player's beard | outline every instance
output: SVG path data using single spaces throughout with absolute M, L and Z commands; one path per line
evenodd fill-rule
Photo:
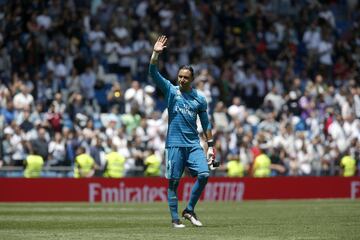
M 191 82 L 181 81 L 179 81 L 180 90 L 183 91 L 187 91 L 191 90 Z

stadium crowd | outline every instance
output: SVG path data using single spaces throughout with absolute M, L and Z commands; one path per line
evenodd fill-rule
M 42 156 L 45 166 L 73 166 L 78 154 L 88 154 L 94 161 L 95 175 L 101 175 L 106 165 L 106 157 L 109 152 L 116 152 L 124 157 L 124 176 L 159 175 L 163 166 L 167 116 L 166 105 L 160 92 L 148 77 L 148 66 L 153 43 L 160 34 L 168 35 L 171 50 L 164 52 L 159 64 L 160 71 L 175 84 L 179 65 L 192 64 L 196 74 L 194 84 L 207 98 L 216 141 L 216 147 L 223 166 L 212 174 L 236 176 L 253 176 L 255 158 L 264 153 L 271 161 L 271 176 L 341 175 L 347 167 L 360 169 L 360 8 L 358 1 L 348 0 L 328 1 L 306 0 L 295 1 L 285 0 L 237 1 L 175 0 L 171 1 L 123 0 L 120 5 L 114 0 L 53 0 L 11 1 L 1 0 L 0 5 L 0 120 L 1 138 L 0 166 L 23 166 L 27 157 L 33 154 Z M 159 170 L 154 172 L 154 164 Z

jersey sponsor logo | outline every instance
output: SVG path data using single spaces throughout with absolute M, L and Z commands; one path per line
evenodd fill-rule
M 190 107 L 190 106 L 183 104 L 185 105 L 181 106 L 176 105 L 174 108 L 174 112 L 179 113 L 186 115 L 188 115 L 193 118 L 196 118 L 196 115 L 197 113 L 193 111 Z

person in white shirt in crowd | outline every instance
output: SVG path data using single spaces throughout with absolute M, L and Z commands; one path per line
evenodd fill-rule
M 66 80 L 66 84 L 68 92 L 71 93 L 76 92 L 80 92 L 80 79 L 76 68 L 72 68 L 71 73 L 67 76 Z
M 305 44 L 307 52 L 309 62 L 307 62 L 308 66 L 312 66 L 310 65 L 314 63 L 315 59 L 316 54 L 317 56 L 319 44 L 321 40 L 321 33 L 316 20 L 314 20 L 311 24 L 305 31 L 302 38 L 302 42 Z
M 103 45 L 105 41 L 106 36 L 104 32 L 101 29 L 101 27 L 99 23 L 95 23 L 95 25 L 93 29 L 88 33 L 89 37 L 90 45 L 91 53 L 92 51 L 93 56 L 99 59 L 101 57 L 103 49 Z
M 337 90 L 334 97 L 335 101 L 339 106 L 341 108 L 342 105 L 346 104 L 346 91 L 347 91 L 346 87 L 341 87 L 341 88 Z
M 61 133 L 60 132 L 56 132 L 54 137 L 55 138 L 50 141 L 48 150 L 49 154 L 49 159 L 47 163 L 49 165 L 60 165 L 64 164 L 66 153 L 65 141 L 63 138 Z
M 136 7 L 135 12 L 137 16 L 141 19 L 144 19 L 147 15 L 147 10 L 149 5 L 148 1 L 144 0 L 143 0 L 139 2 Z
M 147 40 L 144 32 L 140 32 L 137 37 L 137 38 L 134 42 L 132 47 L 135 55 L 136 63 L 136 71 L 142 74 L 143 81 L 146 78 L 148 69 L 147 70 L 148 64 L 148 57 L 149 55 L 152 51 L 152 46 L 151 46 L 149 41 Z
M 336 144 L 337 147 L 340 152 L 342 152 L 346 150 L 348 143 L 346 139 L 346 135 L 343 126 L 344 121 L 340 113 L 335 113 L 335 118 L 334 118 L 332 123 L 329 125 L 328 132 L 329 133 Z
M 246 72 L 246 76 L 243 80 L 243 82 L 239 83 L 239 89 L 241 89 L 244 93 L 244 101 L 245 101 L 247 105 L 253 96 L 254 98 L 256 91 L 257 93 L 257 85 L 256 67 L 257 66 L 253 65 L 247 69 Z
M 355 84 L 351 86 L 350 87 L 350 95 L 353 96 L 354 108 L 354 112 L 356 117 L 360 119 L 360 86 L 356 86 Z
M 295 158 L 296 148 L 295 142 L 296 140 L 296 136 L 294 132 L 293 127 L 291 123 L 287 121 L 285 121 L 281 123 L 280 128 L 280 134 L 274 136 L 273 140 L 276 144 L 277 145 L 281 147 L 285 150 L 289 157 L 294 158 Z
M 327 92 L 324 92 L 323 96 L 325 104 L 328 106 L 334 106 L 336 103 L 335 98 L 336 90 L 335 92 L 335 88 L 334 86 L 330 86 L 327 88 Z M 311 93 L 311 90 L 310 91 Z
M 279 94 L 278 89 L 276 86 L 273 86 L 269 92 L 265 95 L 264 102 L 268 102 L 268 101 L 272 103 L 272 107 L 273 106 L 275 111 L 278 112 L 280 111 L 285 103 L 285 101 L 283 97 Z
M 166 135 L 167 124 L 166 126 L 164 119 L 161 116 L 161 112 L 157 111 L 153 111 L 149 117 L 148 115 L 147 122 L 147 131 L 149 138 L 149 144 L 150 144 L 155 148 L 156 152 L 164 152 L 165 143 L 164 138 L 165 140 L 164 136 Z
M 134 129 L 134 133 L 137 137 L 141 138 L 144 142 L 148 143 L 148 142 L 150 138 L 148 132 L 148 127 L 147 118 L 142 118 L 139 125 Z
M 267 52 L 268 50 L 269 55 L 272 59 L 276 59 L 277 56 L 279 52 L 281 40 L 281 36 L 279 36 L 274 25 L 273 23 L 265 33 L 265 39 L 267 47 Z
M 309 142 L 306 138 L 306 136 L 305 132 L 298 132 L 297 134 L 297 138 L 295 142 L 296 148 L 296 159 L 298 166 L 298 174 L 301 176 L 307 176 L 311 174 L 312 172 L 312 163 L 314 159 L 314 155 Z
M 48 9 L 46 8 L 44 8 L 40 14 L 36 17 L 36 21 L 40 28 L 41 28 L 47 31 L 48 30 L 52 27 L 52 20 L 50 16 L 48 14 Z
M 153 94 L 154 94 L 155 90 L 154 86 L 148 85 L 144 87 L 144 103 L 141 109 L 140 109 L 145 115 L 147 117 L 151 116 L 155 108 L 155 102 Z
M 243 122 L 247 116 L 247 111 L 245 106 L 242 102 L 241 98 L 237 96 L 236 96 L 232 99 L 232 103 L 228 108 L 228 112 L 227 112 L 233 120 L 239 119 L 238 120 L 241 122 Z
M 21 110 L 25 108 L 26 106 L 30 106 L 33 107 L 34 103 L 34 97 L 30 94 L 30 90 L 29 89 L 26 85 L 22 84 L 20 86 L 20 92 L 16 94 L 15 95 L 13 99 L 14 108 L 17 110 Z
M 234 63 L 232 67 L 234 72 L 233 77 L 234 75 L 234 78 L 235 84 L 240 86 L 245 80 L 246 82 L 246 74 L 244 68 L 244 60 L 242 56 L 240 56 L 238 60 Z
M 6 107 L 7 102 L 12 98 L 9 88 L 4 84 L 2 83 L 0 83 L 0 109 Z
M 86 102 L 87 103 L 94 103 L 91 101 L 93 101 L 95 94 L 95 89 L 94 89 L 96 81 L 96 76 L 91 66 L 87 66 L 85 72 L 81 74 L 79 79 L 80 81 L 80 91 L 82 95 L 83 95 Z
M 229 119 L 227 115 L 227 108 L 223 102 L 221 101 L 220 101 L 216 103 L 213 114 L 214 128 L 217 131 L 225 131 L 228 129 L 229 125 Z
M 308 127 L 309 127 L 309 131 L 310 137 L 313 137 L 318 136 L 321 134 L 322 128 L 318 126 L 321 126 L 321 120 L 319 115 L 319 111 L 317 110 L 313 110 L 315 111 L 311 111 L 310 114 L 306 120 L 305 120 Z
M 257 101 L 262 101 L 262 100 L 266 94 L 266 86 L 264 78 L 262 73 L 260 69 L 257 69 L 255 75 L 252 75 L 256 78 L 254 78 L 255 82 L 255 85 L 257 89 L 257 96 L 261 99 Z
M 331 39 L 330 38 L 330 34 L 328 33 L 324 33 L 320 42 L 319 43 L 318 47 L 318 51 L 317 53 L 319 57 L 320 69 L 323 73 L 327 79 L 327 81 L 328 81 L 332 73 L 332 69 L 333 63 L 332 57 L 334 45 Z
M 223 54 L 223 52 L 219 45 L 219 41 L 212 39 L 208 37 L 205 41 L 202 46 L 202 53 L 203 57 L 208 58 L 213 58 L 217 59 L 221 57 Z
M 13 160 L 12 165 L 18 166 L 22 166 L 24 161 L 26 157 L 25 138 L 24 132 L 20 129 L 19 125 L 14 122 L 11 124 L 12 130 L 13 128 L 13 133 L 10 139 L 11 146 L 13 146 L 12 157 L 11 155 L 12 162 Z
M 356 118 L 354 114 L 355 113 L 351 113 L 344 118 L 343 128 L 346 138 L 348 141 L 352 139 L 356 138 L 360 140 L 360 119 Z
M 55 112 L 57 113 L 64 114 L 66 107 L 66 105 L 63 99 L 63 97 L 61 92 L 59 92 L 55 94 L 54 99 L 52 103 L 53 106 L 54 104 Z
M 321 40 L 321 33 L 316 20 L 314 20 L 311 24 L 305 31 L 303 35 L 302 41 L 305 43 L 308 54 L 313 54 L 317 52 L 318 46 Z
M 340 105 L 341 110 L 341 114 L 344 119 L 348 118 L 350 115 L 355 114 L 354 100 L 353 96 L 351 96 L 348 92 L 345 96 L 345 100 L 341 106 Z
M 312 138 L 310 143 L 309 144 L 310 148 L 312 148 L 312 150 L 311 150 L 314 156 L 312 163 L 312 172 L 315 176 L 319 176 L 321 175 L 322 165 L 322 158 L 325 154 L 325 147 L 322 141 L 321 135 L 314 135 Z
M 330 8 L 329 4 L 325 3 L 323 5 L 322 3 L 320 7 L 321 9 L 318 15 L 320 19 L 321 18 L 323 19 L 333 28 L 337 27 L 335 26 L 336 20 L 334 15 Z
M 130 34 L 127 27 L 125 25 L 125 21 L 119 21 L 115 18 L 111 20 L 114 25 L 112 27 L 112 31 L 115 35 L 117 39 L 121 40 L 129 37 L 130 35 Z M 124 11 L 120 9 L 122 8 L 117 8 L 122 11 Z
M 117 47 L 117 52 L 119 56 L 119 63 L 120 71 L 123 75 L 124 74 L 131 72 L 131 74 L 135 76 L 136 74 L 136 59 L 134 50 L 129 38 L 125 36 L 125 38 L 120 39 L 120 43 L 118 49 Z
M 163 7 L 160 9 L 159 14 L 160 19 L 161 17 L 161 21 L 160 23 L 163 28 L 169 28 L 172 22 L 172 17 L 173 19 L 174 14 L 173 10 L 170 7 L 170 3 L 165 3 Z
M 335 175 L 335 160 L 340 158 L 341 152 L 338 147 L 337 141 L 329 134 L 323 143 L 323 145 L 325 148 L 324 155 L 321 156 L 322 170 L 322 175 Z
M 112 142 L 117 148 L 119 153 L 120 153 L 126 158 L 129 154 L 127 148 L 128 137 L 126 134 L 126 128 L 123 126 L 117 129 L 115 134 L 112 134 Z
M 66 78 L 68 74 L 68 70 L 65 64 L 64 63 L 63 57 L 59 55 L 57 55 L 56 57 L 55 55 L 54 68 L 54 77 L 53 88 L 54 92 L 58 92 L 61 88 L 62 89 L 66 87 Z
M 239 152 L 239 157 L 240 161 L 243 165 L 246 172 L 248 172 L 250 168 L 250 166 L 253 160 L 253 155 L 250 149 L 251 147 L 251 142 L 252 136 L 251 132 L 249 132 L 244 135 L 241 142 L 240 141 Z
M 108 138 L 112 138 L 117 134 L 117 130 L 119 126 L 119 118 L 118 114 L 117 109 L 116 107 L 113 107 L 111 111 L 112 111 L 107 118 L 107 121 L 105 122 L 103 122 L 103 124 L 106 129 L 105 128 L 105 133 Z
M 144 98 L 145 94 L 143 89 L 142 89 L 140 84 L 138 81 L 134 80 L 131 84 L 131 87 L 126 90 L 124 94 L 125 104 L 125 113 L 130 113 L 132 104 L 136 104 L 138 106 L 142 106 L 144 102 Z
M 109 74 L 110 73 L 118 73 L 119 69 L 118 65 L 119 61 L 118 49 L 120 46 L 118 42 L 113 34 L 109 34 L 111 35 L 107 37 L 105 45 L 105 49 L 104 51 L 106 56 L 106 60 L 108 67 Z
M 273 134 L 276 134 L 279 130 L 279 124 L 275 119 L 277 114 L 275 113 L 277 112 L 268 112 L 270 113 L 265 113 L 265 119 L 260 122 L 258 126 L 258 130 L 261 130 L 269 132 Z
M 202 82 L 204 83 L 204 88 L 203 93 L 204 93 L 206 98 L 207 98 L 208 103 L 211 102 L 211 96 L 206 96 L 207 92 L 211 93 L 212 87 L 212 86 L 215 82 L 215 80 L 212 74 L 208 68 L 204 68 L 200 70 L 198 75 L 195 77 L 193 82 L 195 83 Z

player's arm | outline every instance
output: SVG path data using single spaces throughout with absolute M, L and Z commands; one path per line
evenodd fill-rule
M 150 75 L 154 81 L 157 87 L 159 87 L 161 91 L 165 94 L 166 94 L 171 84 L 171 83 L 162 76 L 161 75 L 158 70 L 157 66 L 159 54 L 166 48 L 167 37 L 166 36 L 162 36 L 157 39 L 157 40 L 154 46 L 152 54 L 150 61 L 149 72 Z
M 207 153 L 207 157 L 209 166 L 216 167 L 220 166 L 217 164 L 213 165 L 216 159 L 216 155 L 215 142 L 213 138 L 212 131 L 212 127 L 208 117 L 207 110 L 207 104 L 205 100 L 199 112 L 199 116 L 200 120 L 203 130 L 206 140 L 208 148 Z

